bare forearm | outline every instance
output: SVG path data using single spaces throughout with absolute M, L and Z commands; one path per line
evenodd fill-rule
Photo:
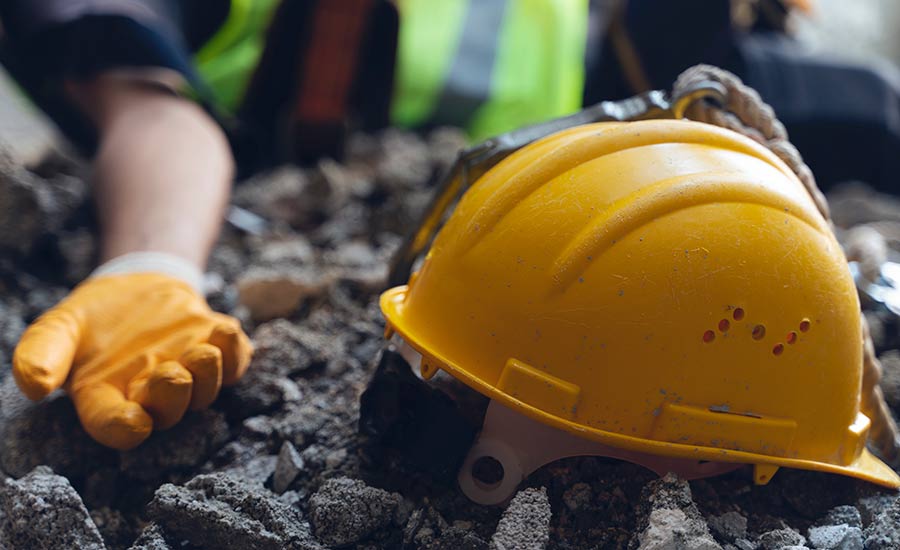
M 77 89 L 78 96 L 101 130 L 101 145 L 94 163 L 96 194 L 103 234 L 102 259 L 107 260 L 133 251 L 154 251 L 170 253 L 203 267 L 218 232 L 233 177 L 233 163 L 229 147 L 221 130 L 205 112 L 193 103 L 156 89 L 112 81 L 96 83 Z

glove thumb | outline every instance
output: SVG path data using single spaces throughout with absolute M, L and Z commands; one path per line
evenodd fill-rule
M 68 377 L 80 338 L 80 326 L 67 311 L 55 308 L 38 318 L 24 333 L 13 354 L 13 374 L 18 387 L 30 400 L 40 400 L 62 385 Z

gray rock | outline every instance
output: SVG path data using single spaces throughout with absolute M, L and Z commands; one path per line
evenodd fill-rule
M 151 523 L 143 530 L 138 538 L 130 548 L 129 550 L 175 550 L 175 547 L 169 544 L 165 537 L 164 533 L 161 527 L 155 523 Z
M 747 534 L 747 518 L 735 511 L 731 511 L 717 516 L 710 517 L 708 521 L 709 528 L 720 539 L 728 542 L 732 542 L 738 539 L 746 538 Z
M 84 476 L 97 465 L 114 461 L 116 453 L 94 442 L 82 429 L 71 401 L 63 393 L 58 392 L 38 403 L 33 403 L 20 393 L 11 375 L 0 381 L 0 467 L 12 477 L 21 477 L 39 465 L 47 465 L 59 474 L 68 477 Z
M 298 385 L 291 379 L 278 375 L 271 374 L 255 369 L 251 366 L 247 373 L 237 384 L 222 391 L 219 404 L 231 420 L 237 420 L 271 411 L 286 402 L 301 401 L 302 393 Z
M 59 173 L 51 179 L 46 179 L 13 162 L 5 151 L 0 151 L 0 248 L 13 249 L 24 252 L 28 251 L 42 233 L 60 229 L 70 215 L 87 197 L 87 187 L 81 179 Z
M 828 550 L 863 550 L 863 541 L 862 530 L 858 527 L 852 527 L 844 523 L 839 525 L 829 525 L 809 528 L 808 537 L 809 543 L 812 548 Z
M 895 501 L 897 497 L 895 496 L 883 494 L 877 494 L 861 498 L 857 501 L 856 506 L 859 511 L 862 522 L 862 526 L 866 527 L 875 521 L 878 515 L 890 508 Z
M 295 448 L 289 441 L 285 441 L 280 450 L 275 468 L 273 483 L 274 491 L 280 494 L 285 492 L 290 485 L 304 468 L 304 463 L 302 458 Z
M 276 239 L 267 239 L 261 246 L 256 261 L 259 265 L 269 267 L 304 267 L 316 261 L 316 254 L 308 239 L 298 235 L 293 235 L 288 238 Z
M 898 498 L 886 509 L 877 515 L 871 523 L 864 529 L 865 545 L 868 550 L 884 550 L 900 548 L 900 498 Z
M 263 486 L 272 475 L 275 470 L 278 459 L 276 455 L 259 455 L 251 458 L 243 463 L 221 470 L 221 473 L 226 474 L 234 478 L 259 486 Z
M 322 209 L 327 207 L 326 200 L 321 194 L 312 192 L 313 183 L 304 171 L 296 167 L 290 166 L 251 179 L 236 187 L 233 194 L 233 200 L 236 204 L 264 217 L 270 221 L 303 229 L 313 227 L 316 223 L 327 211 Z
M 182 487 L 166 484 L 160 487 L 147 508 L 149 518 L 162 526 L 165 532 L 205 548 L 238 548 L 252 550 L 318 550 L 322 547 L 312 538 L 308 525 L 297 509 L 285 505 L 269 492 L 223 474 L 199 475 Z
M 270 268 L 253 268 L 242 275 L 237 282 L 238 297 L 240 304 L 248 308 L 253 319 L 257 321 L 265 321 L 277 318 L 289 317 L 296 310 L 306 298 L 323 294 L 334 280 L 333 274 L 312 268 L 307 269 L 285 268 L 276 269 Z
M 693 500 L 689 484 L 671 472 L 664 477 L 650 482 L 643 489 L 639 506 L 636 535 L 632 538 L 631 547 L 643 550 L 665 550 L 672 549 L 697 550 L 721 550 L 721 546 L 712 538 L 708 527 Z
M 882 365 L 883 373 L 881 383 L 881 387 L 886 400 L 891 407 L 895 410 L 900 409 L 900 351 L 896 350 L 890 350 L 879 356 Z
M 12 549 L 65 550 L 75 548 L 86 550 L 102 550 L 106 547 L 100 534 L 79 496 L 65 478 L 54 474 L 50 468 L 38 467 L 19 480 L 5 479 L 0 486 L 0 540 Z
M 323 363 L 330 357 L 329 338 L 325 335 L 301 327 L 284 319 L 277 319 L 259 326 L 252 336 L 255 350 L 251 369 L 287 377 L 302 372 L 319 363 Z
M 222 412 L 209 409 L 186 414 L 182 421 L 169 430 L 155 432 L 140 446 L 134 450 L 121 453 L 121 469 L 127 476 L 143 480 L 154 480 L 173 470 L 184 469 L 199 466 L 229 439 L 229 429 Z
M 547 547 L 549 540 L 549 526 L 552 514 L 546 488 L 529 488 L 519 491 L 513 498 L 501 517 L 496 531 L 490 541 L 490 549 L 495 550 L 542 550 Z
M 802 535 L 793 529 L 787 528 L 769 531 L 761 535 L 759 539 L 759 543 L 764 550 L 780 550 L 787 546 L 803 546 L 806 541 Z
M 310 520 L 317 538 L 329 545 L 340 547 L 361 541 L 380 529 L 390 525 L 402 499 L 400 495 L 367 486 L 364 482 L 343 477 L 327 480 L 309 500 Z
M 851 527 L 863 528 L 863 524 L 860 512 L 855 506 L 847 505 L 842 506 L 838 506 L 829 511 L 823 519 L 817 522 L 817 525 L 837 525 L 846 524 Z

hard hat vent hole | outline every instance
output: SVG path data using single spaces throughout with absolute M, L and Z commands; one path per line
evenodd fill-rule
M 504 469 L 501 463 L 495 458 L 488 456 L 482 456 L 473 462 L 471 474 L 476 483 L 484 490 L 490 490 L 498 487 L 503 480 L 505 475 Z
M 811 324 L 809 320 L 808 319 L 804 319 L 800 322 L 799 329 L 802 332 L 807 332 L 810 328 Z
M 786 339 L 786 340 L 788 344 L 792 344 L 796 343 L 797 339 L 797 333 L 793 331 L 792 331 L 787 334 Z
M 730 323 L 727 319 L 723 319 L 718 322 L 718 327 L 721 332 L 726 332 L 730 327 Z
M 782 354 L 784 349 L 784 345 L 780 343 L 777 343 L 773 348 L 772 353 L 777 356 L 781 355 Z
M 715 335 L 714 331 L 710 330 L 707 330 L 703 335 L 703 340 L 705 343 L 709 343 L 713 341 L 715 339 Z
M 761 325 L 757 325 L 753 327 L 751 335 L 754 340 L 761 340 L 765 335 L 766 331 L 765 326 Z
M 744 317 L 745 313 L 743 309 L 741 308 L 736 308 L 733 312 L 733 319 L 736 321 L 741 321 Z

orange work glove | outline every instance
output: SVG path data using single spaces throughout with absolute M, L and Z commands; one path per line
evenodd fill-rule
M 149 436 L 153 429 L 165 429 L 177 424 L 188 408 L 201 409 L 209 406 L 216 398 L 222 385 L 233 384 L 245 373 L 252 354 L 252 346 L 236 319 L 211 310 L 202 296 L 181 279 L 167 275 L 147 272 L 97 276 L 82 283 L 65 299 L 34 322 L 24 333 L 14 353 L 13 372 L 19 389 L 32 400 L 40 400 L 61 385 L 70 394 L 84 429 L 101 444 L 121 450 L 133 449 Z

